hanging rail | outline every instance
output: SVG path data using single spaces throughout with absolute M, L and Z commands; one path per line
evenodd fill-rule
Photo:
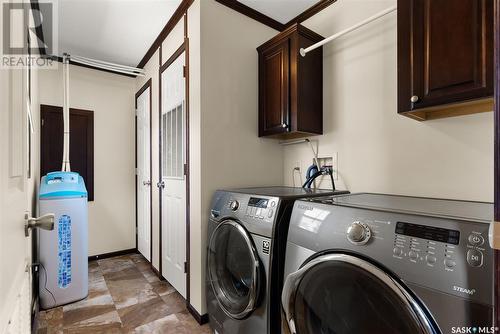
M 325 39 L 306 48 L 301 48 L 300 51 L 301 56 L 305 57 L 307 53 L 312 51 L 317 48 L 334 40 L 363 26 L 388 14 L 397 10 L 397 6 L 393 6 L 374 15 L 358 23 L 357 24 L 339 32 Z

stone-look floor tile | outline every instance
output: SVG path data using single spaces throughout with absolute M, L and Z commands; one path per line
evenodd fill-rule
M 151 267 L 150 263 L 146 262 L 139 262 L 135 263 L 136 268 L 140 270 L 142 272 L 152 273 L 151 268 Z
M 182 312 L 186 310 L 186 302 L 184 298 L 176 291 L 175 292 L 165 295 L 161 296 L 161 297 L 167 306 L 168 310 L 168 314 L 177 313 Z
M 142 278 L 122 280 L 109 280 L 107 285 L 116 307 L 118 309 L 124 308 L 135 304 L 139 304 L 158 297 L 158 296 L 153 290 L 152 286 L 141 276 Z
M 99 265 L 101 272 L 104 274 L 115 272 L 119 272 L 128 268 L 134 268 L 135 266 L 133 262 L 130 258 L 126 257 L 117 257 L 115 258 L 110 258 L 99 260 L 97 261 Z
M 162 296 L 175 292 L 176 292 L 175 288 L 174 288 L 166 281 L 159 281 L 159 280 L 156 282 L 152 282 L 150 283 L 153 288 L 153 291 L 159 295 Z
M 145 278 L 141 272 L 135 267 L 124 268 L 122 271 L 110 272 L 103 274 L 104 277 L 107 282 L 114 281 L 125 280 L 129 280 L 140 279 L 145 280 Z
M 40 312 L 38 322 L 39 320 L 39 333 L 54 334 L 61 334 L 63 329 L 63 307 L 57 307 L 52 309 Z
M 174 313 L 165 317 L 158 319 L 154 321 L 140 326 L 135 328 L 132 332 L 138 334 L 171 334 L 178 333 L 177 327 L 180 323 L 180 321 Z
M 151 283 L 155 282 L 159 282 L 160 280 L 156 274 L 150 270 L 146 271 L 141 271 L 142 275 L 146 278 L 147 281 Z
M 64 334 L 92 334 L 96 333 L 111 334 L 121 334 L 122 323 L 118 314 L 116 311 L 106 313 L 78 322 L 72 324 L 68 326 L 64 326 Z
M 142 254 L 132 254 L 128 257 L 135 263 L 139 263 L 144 262 L 148 263 L 148 262 L 144 257 Z
M 143 256 L 138 253 L 112 258 L 89 262 L 89 296 L 84 300 L 46 311 L 40 312 L 38 334 L 88 334 L 92 333 L 115 334 L 133 333 L 184 334 L 206 334 L 210 333 L 208 325 L 200 326 L 186 309 L 185 301 L 179 293 L 166 281 L 160 281 Z
M 167 306 L 159 296 L 155 298 L 150 300 L 143 303 L 135 304 L 128 307 L 117 310 L 122 322 L 125 331 L 131 331 L 140 326 L 151 322 L 166 316 L 172 313 Z
M 63 308 L 63 323 L 65 327 L 69 326 L 69 325 L 90 319 L 116 310 L 115 307 L 114 302 L 110 294 L 105 294 L 90 299 L 88 298 L 78 302 L 66 305 Z
M 89 273 L 90 273 L 98 271 L 100 271 L 99 265 L 97 261 L 91 261 L 88 263 L 88 267 Z

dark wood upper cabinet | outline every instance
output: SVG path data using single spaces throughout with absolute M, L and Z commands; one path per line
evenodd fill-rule
M 493 0 L 462 0 L 458 1 L 442 0 L 398 0 L 398 112 L 419 120 L 424 120 L 468 114 L 492 110 L 493 80 Z
M 284 139 L 323 134 L 323 50 L 319 48 L 302 57 L 299 52 L 301 48 L 305 48 L 323 39 L 320 35 L 298 24 L 295 24 L 259 47 L 258 51 L 259 57 L 259 136 L 269 136 Z

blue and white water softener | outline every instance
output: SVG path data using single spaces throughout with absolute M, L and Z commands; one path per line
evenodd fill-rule
M 41 216 L 52 212 L 55 216 L 54 230 L 50 231 L 44 230 L 39 230 L 39 256 L 41 264 L 39 286 L 41 307 L 45 309 L 83 299 L 88 295 L 88 225 L 87 192 L 83 179 L 77 172 L 52 172 L 42 178 L 39 199 L 39 208 Z
M 55 217 L 54 229 L 50 231 L 44 230 L 39 230 L 39 258 L 40 262 L 39 289 L 41 307 L 45 309 L 83 299 L 88 295 L 88 215 L 87 192 L 83 178 L 77 173 L 71 171 L 69 157 L 70 130 L 69 121 L 69 57 L 66 53 L 63 58 L 63 68 L 64 92 L 63 109 L 64 131 L 62 165 L 61 172 L 52 172 L 42 177 L 39 195 L 39 211 L 40 215 L 52 213 Z

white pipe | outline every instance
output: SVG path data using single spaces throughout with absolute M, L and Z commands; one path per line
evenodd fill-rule
M 124 70 L 130 70 L 136 72 L 143 73 L 144 69 L 123 65 L 108 62 L 94 59 L 80 56 L 73 56 L 75 55 L 71 56 L 71 60 L 81 60 L 98 64 L 100 64 L 111 67 Z
M 71 62 L 78 63 L 95 67 L 102 69 L 120 73 L 137 76 L 145 76 L 145 74 L 141 72 L 140 73 L 122 69 L 118 69 L 110 66 L 94 63 L 92 62 L 79 59 L 74 59 L 72 58 Z
M 342 36 L 363 26 L 388 14 L 392 12 L 397 10 L 397 6 L 393 6 L 374 15 L 358 23 L 327 38 L 306 48 L 300 48 L 300 54 L 304 57 L 309 52 Z
M 71 171 L 69 158 L 69 154 L 70 146 L 69 148 L 70 132 L 70 124 L 69 101 L 69 55 L 65 54 L 64 53 L 63 60 L 63 116 L 64 131 L 63 136 L 63 154 L 62 171 Z

